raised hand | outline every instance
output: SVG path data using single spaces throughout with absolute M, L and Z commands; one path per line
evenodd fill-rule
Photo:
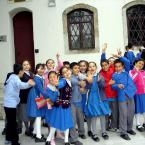
M 105 53 L 107 48 L 107 43 L 104 43 L 102 50 L 103 53 Z

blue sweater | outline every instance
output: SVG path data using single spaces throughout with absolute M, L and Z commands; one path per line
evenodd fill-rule
M 134 97 L 136 90 L 136 89 L 135 85 L 133 81 L 127 72 L 123 71 L 121 73 L 117 73 L 117 72 L 113 74 L 112 79 L 116 82 L 114 83 L 116 84 L 112 85 L 112 89 L 116 90 L 118 95 L 118 100 L 119 102 L 123 102 L 126 101 L 126 100 Z M 125 88 L 121 89 L 117 86 L 120 84 L 124 85 L 124 87 Z
M 12 108 L 16 108 L 20 101 L 19 94 L 21 89 L 26 89 L 30 87 L 32 87 L 26 82 L 22 82 L 18 76 L 14 74 L 12 74 L 6 82 L 6 84 L 4 88 L 4 107 Z

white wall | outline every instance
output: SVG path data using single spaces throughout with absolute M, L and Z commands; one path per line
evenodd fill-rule
M 81 59 L 85 59 L 95 61 L 99 64 L 100 53 L 87 54 L 78 54 L 66 55 L 64 49 L 63 25 L 62 18 L 62 14 L 65 9 L 73 5 L 81 3 L 87 4 L 97 8 L 98 12 L 99 32 L 100 49 L 105 41 L 109 44 L 108 53 L 109 55 L 117 50 L 116 48 L 124 49 L 123 26 L 122 15 L 122 7 L 129 2 L 133 0 L 56 0 L 56 7 L 48 7 L 48 0 L 32 0 L 29 2 L 23 2 L 15 4 L 10 4 L 5 0 L 0 0 L 0 35 L 7 35 L 7 42 L 0 42 L 0 82 L 4 81 L 6 73 L 12 70 L 12 66 L 14 62 L 14 52 L 13 37 L 13 33 L 11 19 L 9 12 L 17 8 L 23 7 L 31 10 L 33 14 L 34 44 L 35 49 L 39 49 L 41 53 L 35 54 L 35 59 L 36 63 L 41 62 L 45 62 L 49 58 L 55 59 L 55 54 L 59 51 L 62 56 L 63 60 L 76 61 Z

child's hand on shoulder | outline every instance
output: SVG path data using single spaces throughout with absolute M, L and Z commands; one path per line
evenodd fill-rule
M 28 83 L 30 86 L 35 86 L 35 82 L 31 79 L 30 80 L 29 78 Z
M 84 81 L 80 81 L 79 84 L 83 89 L 86 85 L 86 82 Z
M 115 81 L 111 79 L 109 82 L 109 85 L 111 85 L 115 84 Z
M 124 87 L 124 85 L 122 84 L 120 84 L 117 86 L 121 89 L 125 88 Z

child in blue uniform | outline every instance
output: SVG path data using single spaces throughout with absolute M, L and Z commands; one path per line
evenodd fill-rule
M 30 91 L 28 96 L 27 105 L 27 113 L 28 117 L 30 117 L 35 118 L 34 131 L 32 132 L 36 135 L 35 142 L 45 142 L 45 138 L 41 135 L 41 118 L 44 117 L 45 113 L 45 107 L 41 108 L 39 108 L 38 110 L 37 105 L 35 101 L 35 98 L 39 98 L 42 94 L 42 96 L 47 97 L 47 94 L 44 90 L 44 81 L 42 75 L 43 77 L 44 71 L 44 65 L 42 64 L 37 64 L 36 67 L 36 74 L 34 78 L 35 84 L 36 84 Z
M 69 145 L 68 136 L 69 138 L 69 129 L 73 127 L 73 122 L 72 115 L 70 107 L 70 101 L 72 88 L 71 90 L 71 84 L 70 79 L 71 75 L 70 70 L 69 71 L 66 67 L 62 67 L 60 70 L 60 73 L 63 78 L 59 81 L 58 87 L 59 89 L 59 93 L 57 87 L 57 81 L 53 81 L 58 79 L 55 77 L 58 77 L 57 76 L 56 72 L 53 72 L 53 71 L 49 73 L 48 77 L 50 84 L 48 84 L 46 90 L 48 94 L 48 96 L 51 101 L 54 104 L 51 110 L 48 110 L 46 113 L 46 120 L 50 126 L 50 132 L 46 142 L 46 145 L 50 145 L 50 142 L 53 137 L 56 130 L 57 129 L 64 132 L 65 136 L 65 145 Z
M 97 135 L 96 122 L 98 117 L 100 118 L 101 128 L 102 136 L 105 140 L 109 138 L 109 137 L 106 132 L 106 124 L 105 115 L 109 115 L 111 112 L 109 108 L 109 106 L 103 89 L 104 89 L 105 82 L 103 78 L 104 77 L 101 77 L 99 73 L 95 72 L 97 71 L 97 67 L 95 62 L 90 62 L 89 65 L 89 70 L 88 75 L 92 75 L 92 81 L 88 81 L 88 86 L 87 84 L 88 90 L 87 102 L 86 107 L 86 115 L 89 119 L 90 117 L 91 126 L 92 138 L 93 140 L 98 142 L 100 140 L 98 136 Z
M 134 135 L 137 134 L 132 130 L 133 124 L 133 120 L 135 109 L 134 101 L 134 97 L 136 90 L 136 89 L 135 85 L 133 81 L 127 72 L 124 71 L 124 63 L 121 61 L 117 59 L 114 63 L 115 67 L 115 72 L 112 77 L 112 81 L 113 79 L 115 82 L 112 86 L 113 89 L 116 90 L 118 98 L 119 110 L 119 128 L 121 133 L 120 135 L 123 139 L 128 140 L 130 140 L 130 138 L 127 133 Z

